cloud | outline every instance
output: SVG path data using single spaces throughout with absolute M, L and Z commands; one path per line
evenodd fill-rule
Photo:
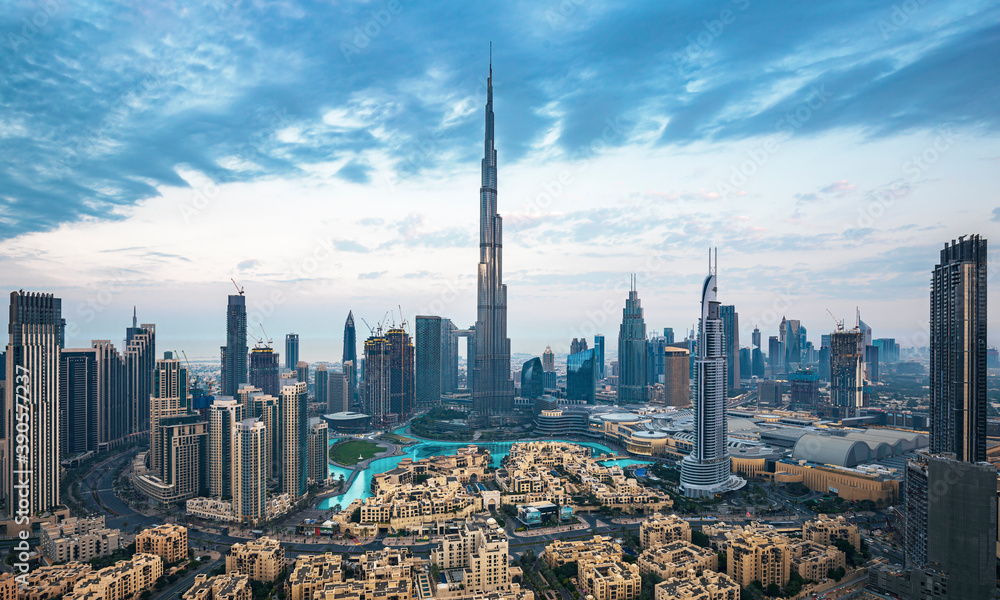
M 995 222 L 1000 221 L 1000 207 L 993 209 L 992 215 L 992 219 L 991 220 Z
M 377 271 L 373 272 L 362 273 L 358 274 L 358 280 L 369 280 L 378 279 L 384 275 L 389 271 Z
M 844 196 L 854 191 L 857 186 L 848 182 L 847 180 L 841 180 L 827 185 L 820 188 L 821 193 L 830 194 L 840 196 Z
M 349 240 L 334 240 L 333 244 L 337 250 L 347 252 L 366 253 L 370 252 L 370 249 L 363 245 L 355 241 Z

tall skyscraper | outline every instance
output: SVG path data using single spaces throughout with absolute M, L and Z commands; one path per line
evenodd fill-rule
M 555 372 L 554 361 L 554 353 L 548 345 L 542 355 L 541 361 L 542 363 L 542 368 L 544 372 Z
M 65 349 L 60 352 L 59 445 L 59 453 L 61 458 L 77 456 L 93 450 L 96 454 L 97 427 L 95 427 L 97 415 L 97 361 L 96 352 L 92 347 L 82 349 Z
M 800 320 L 783 320 L 785 331 L 784 339 L 785 347 L 785 373 L 792 373 L 798 369 L 802 360 L 802 340 Z
M 416 400 L 419 405 L 430 406 L 440 403 L 442 391 L 442 365 L 443 349 L 441 345 L 442 341 L 442 318 L 437 316 L 418 316 L 416 318 L 416 346 L 415 350 L 416 372 Z
M 732 474 L 731 459 L 728 448 L 728 430 L 726 416 L 726 355 L 724 325 L 720 313 L 720 303 L 717 299 L 717 266 L 712 268 L 703 285 L 701 300 L 702 313 L 699 325 L 696 388 L 694 407 L 694 449 L 682 460 L 681 477 L 681 490 L 687 497 L 709 497 L 715 494 L 738 489 L 746 485 L 744 480 Z
M 521 371 L 521 396 L 525 398 L 536 399 L 541 397 L 544 392 L 544 375 L 542 366 L 542 362 L 537 356 L 523 363 Z
M 620 328 L 618 346 L 619 373 L 618 378 L 617 396 L 619 404 L 644 403 L 648 399 L 647 376 L 648 378 L 646 328 L 640 301 L 636 289 L 635 280 L 633 275 L 630 292 L 623 311 L 623 318 Z
M 244 418 L 241 404 L 235 398 L 223 397 L 216 397 L 209 410 L 209 492 L 212 497 L 231 498 L 233 493 L 232 484 L 234 476 L 233 469 L 233 434 L 236 427 Z
M 276 396 L 279 388 L 279 357 L 270 346 L 261 347 L 257 346 L 250 351 L 249 383 L 254 387 L 258 388 L 266 394 Z
M 841 407 L 843 416 L 857 416 L 859 409 L 865 406 L 864 391 L 864 371 L 862 358 L 863 346 L 863 333 L 856 327 L 850 330 L 838 329 L 831 334 L 830 362 L 831 402 L 834 406 Z
M 459 382 L 458 376 L 459 372 L 458 329 L 450 319 L 442 318 L 441 325 L 441 369 L 442 393 L 453 393 L 458 390 Z
M 673 328 L 669 327 L 665 327 L 663 331 L 663 335 L 666 340 L 667 344 L 675 344 L 674 332 Z
M 305 382 L 297 382 L 283 385 L 280 391 L 279 404 L 281 467 L 279 472 L 281 481 L 281 491 L 290 494 L 294 499 L 303 496 L 307 491 L 308 429 L 307 390 Z
M 371 417 L 373 423 L 384 423 L 391 420 L 389 416 L 391 413 L 389 399 L 390 377 L 390 350 L 388 340 L 378 332 L 368 338 L 364 344 L 364 387 L 362 404 L 364 412 Z
M 314 372 L 314 402 L 321 403 L 325 406 L 329 404 L 329 373 L 325 363 L 320 363 Z
M 594 336 L 594 344 L 595 356 L 597 363 L 597 377 L 600 381 L 606 378 L 605 369 L 606 360 L 605 349 L 605 336 L 600 334 Z
M 154 366 L 156 361 L 155 342 L 155 325 L 151 324 L 138 325 L 136 313 L 134 309 L 132 327 L 126 329 L 126 343 L 123 355 L 126 379 L 125 386 L 125 436 L 136 434 L 146 434 L 149 430 L 149 398 L 152 391 Z
M 280 461 L 282 457 L 279 446 L 280 435 L 279 398 L 258 392 L 250 393 L 245 413 L 250 417 L 259 419 L 264 425 L 264 457 L 266 481 L 270 481 L 274 473 L 280 472 Z
M 687 349 L 667 346 L 664 353 L 664 378 L 665 402 L 668 406 L 681 407 L 686 407 L 690 405 L 690 368 L 689 353 Z
M 385 335 L 390 351 L 390 383 L 389 387 L 390 399 L 390 412 L 398 417 L 400 421 L 407 419 L 413 415 L 415 404 L 415 370 L 414 359 L 415 349 L 410 337 L 402 328 L 390 328 Z
M 343 372 L 348 376 L 348 382 L 350 398 L 350 404 L 354 403 L 358 398 L 357 383 L 357 372 L 358 366 L 356 329 L 352 311 L 350 311 L 345 323 L 343 341 L 342 364 Z M 350 368 L 347 366 L 350 361 Z
M 569 355 L 567 359 L 567 399 L 590 404 L 596 403 L 596 383 L 597 375 L 596 354 L 594 349 L 586 349 L 574 354 Z
M 97 360 L 98 393 L 97 414 L 93 425 L 97 428 L 97 450 L 102 454 L 122 442 L 127 434 L 127 385 L 124 359 L 109 340 L 93 340 L 92 344 Z
M 347 377 L 343 372 L 331 372 L 329 375 L 329 392 L 327 404 L 327 413 L 344 412 L 350 409 L 349 393 Z
M 733 305 L 722 305 L 720 309 L 720 315 L 723 321 L 724 339 L 726 359 L 727 389 L 739 389 L 741 372 L 740 363 L 739 328 L 738 314 Z
M 164 358 L 156 361 L 154 367 L 154 375 L 153 392 L 149 400 L 150 410 L 150 450 L 149 457 L 150 469 L 158 473 L 163 477 L 163 462 L 167 449 L 162 446 L 163 438 L 160 428 L 160 422 L 167 418 L 184 414 L 189 410 L 187 372 L 181 361 L 169 353 L 164 353 Z
M 239 423 L 234 431 L 233 460 L 234 469 L 233 478 L 233 507 L 237 521 L 244 525 L 254 525 L 264 520 L 266 515 L 266 489 L 268 478 L 266 463 L 268 455 L 266 451 L 267 438 L 264 422 L 258 418 L 246 418 Z
M 306 384 L 308 390 L 309 374 L 309 365 L 304 361 L 298 361 L 295 366 L 296 378 L 299 382 L 302 382 Z
M 497 211 L 497 155 L 494 146 L 494 128 L 492 70 L 491 65 L 487 86 L 487 100 L 485 112 L 485 154 L 482 163 L 482 179 L 480 193 L 480 258 L 478 266 L 478 315 L 476 325 L 476 353 L 474 366 L 472 396 L 473 410 L 481 415 L 491 416 L 509 414 L 513 409 L 514 389 L 510 365 L 510 341 L 507 336 L 507 290 L 502 278 L 502 220 Z
M 6 371 L 4 417 L 7 459 L 4 465 L 4 494 L 7 516 L 32 518 L 38 513 L 59 505 L 59 424 L 58 415 L 61 390 L 59 353 L 61 349 L 62 331 L 61 299 L 47 293 L 11 292 L 8 327 L 9 339 L 6 351 Z
M 573 338 L 570 345 L 570 354 L 575 354 L 583 351 L 588 349 L 587 339 L 583 338 Z
M 234 397 L 238 394 L 239 384 L 248 382 L 247 371 L 247 357 L 248 353 L 246 299 L 242 292 L 238 295 L 229 295 L 227 309 L 226 346 L 222 347 L 221 395 Z
M 762 339 L 760 330 L 756 325 L 752 333 L 752 347 L 757 348 L 761 348 L 761 343 Z
M 299 361 L 299 335 L 295 333 L 290 333 L 285 335 L 285 368 L 294 369 Z
M 930 324 L 930 407 L 931 429 L 930 444 L 932 452 L 952 452 L 959 460 L 973 462 L 986 461 L 987 431 L 987 241 L 977 234 L 968 238 L 964 236 L 944 247 L 932 274 Z
M 307 471 L 308 480 L 315 483 L 322 484 L 329 478 L 328 457 L 329 444 L 328 425 L 324 419 L 317 417 L 309 418 L 308 424 L 309 428 Z

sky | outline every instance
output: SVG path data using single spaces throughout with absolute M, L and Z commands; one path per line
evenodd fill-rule
M 286 332 L 299 332 L 304 361 L 340 360 L 344 318 L 353 309 L 362 339 L 372 327 L 436 313 L 466 328 L 475 321 L 478 208 L 486 87 L 492 41 L 500 212 L 504 219 L 504 278 L 508 286 L 509 332 L 516 353 L 566 352 L 572 338 L 604 333 L 612 356 L 631 273 L 635 273 L 649 332 L 672 326 L 680 337 L 695 325 L 709 248 L 718 247 L 720 301 L 738 308 L 743 346 L 754 326 L 774 336 L 782 316 L 800 319 L 813 341 L 859 312 L 878 337 L 894 337 L 905 347 L 927 345 L 930 274 L 946 241 L 977 232 L 996 244 L 1000 215 L 1000 6 L 993 2 L 862 1 L 781 3 L 748 0 L 605 3 L 582 0 L 482 2 L 209 0 L 205 2 L 6 0 L 0 13 L 0 279 L 3 288 L 51 292 L 62 298 L 69 346 L 88 346 L 91 339 L 121 340 L 135 305 L 140 321 L 157 324 L 158 350 L 185 350 L 190 357 L 216 357 L 224 340 L 227 295 L 245 288 L 252 334 L 280 342 Z M 995 296 L 999 258 L 991 251 L 990 286 Z M 988 343 L 1000 345 L 1000 334 L 991 327 Z

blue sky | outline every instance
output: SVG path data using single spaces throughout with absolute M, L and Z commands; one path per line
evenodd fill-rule
M 500 209 L 505 218 L 505 272 L 510 298 L 510 332 L 515 352 L 565 349 L 573 336 L 598 332 L 615 339 L 629 273 L 636 271 L 650 329 L 692 327 L 708 246 L 719 246 L 721 300 L 737 305 L 746 341 L 754 324 L 773 335 L 782 314 L 800 319 L 816 340 L 833 325 L 825 309 L 850 320 L 857 306 L 878 335 L 921 344 L 926 332 L 928 276 L 943 242 L 970 232 L 996 239 L 1000 164 L 1000 7 L 991 2 L 638 2 L 619 5 L 576 0 L 492 3 L 387 1 L 257 2 L 246 0 L 93 2 L 33 1 L 6 3 L 0 19 L 0 264 L 7 287 L 46 290 L 62 296 L 74 344 L 121 336 L 135 303 L 142 319 L 157 322 L 162 348 L 214 357 L 224 337 L 224 306 L 234 278 L 246 288 L 252 315 L 274 337 L 297 330 L 306 360 L 338 360 L 341 328 L 349 308 L 373 324 L 389 312 L 443 314 L 464 327 L 473 322 L 478 187 L 489 42 L 493 40 Z

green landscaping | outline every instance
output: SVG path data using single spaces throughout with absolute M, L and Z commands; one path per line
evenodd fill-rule
M 329 455 L 332 460 L 340 464 L 349 466 L 354 465 L 361 461 L 366 460 L 386 450 L 386 448 L 365 440 L 347 440 L 336 443 L 330 450 Z

